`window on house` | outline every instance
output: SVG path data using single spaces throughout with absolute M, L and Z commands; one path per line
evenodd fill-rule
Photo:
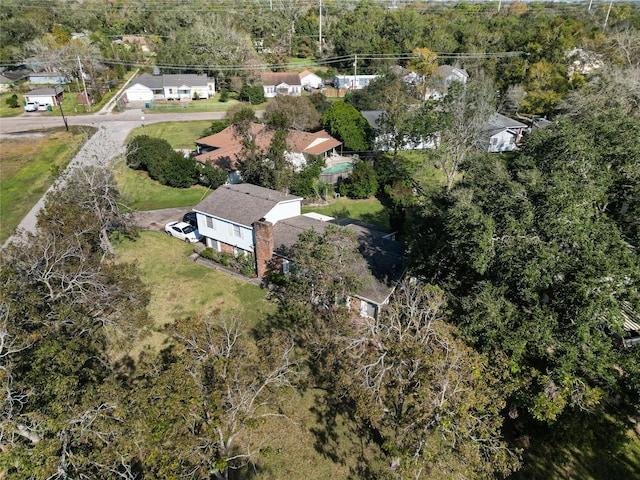
M 498 140 L 497 137 L 492 137 L 491 140 L 491 145 L 497 145 Z
M 236 225 L 232 225 L 231 228 L 231 232 L 232 236 L 242 238 L 242 234 L 240 226 Z
M 214 218 L 206 216 L 206 224 L 207 228 L 214 229 L 215 229 L 215 225 L 214 224 L 213 219 Z
M 173 93 L 173 89 L 171 88 L 169 88 L 169 94 L 172 94 Z
M 288 260 L 287 259 L 283 259 L 282 264 L 282 270 L 283 274 L 289 274 L 290 270 L 290 264 Z

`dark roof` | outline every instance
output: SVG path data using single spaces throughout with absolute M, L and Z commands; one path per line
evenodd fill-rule
M 152 75 L 148 73 L 144 73 L 135 79 L 133 83 L 138 83 L 152 89 L 156 88 L 171 87 L 177 87 L 185 85 L 190 87 L 195 86 L 204 86 L 211 81 L 206 75 L 190 74 L 174 74 Z
M 40 87 L 42 88 L 37 88 L 30 91 L 29 91 L 27 95 L 52 95 L 52 96 L 61 94 L 63 92 L 63 88 L 61 87 Z
M 4 84 L 11 83 L 14 81 L 1 74 L 0 75 L 0 84 Z
M 388 238 L 388 234 L 373 227 L 355 221 L 351 219 L 340 219 L 333 222 L 345 227 L 355 232 L 358 237 L 358 248 L 363 257 L 372 276 L 373 280 L 361 288 L 355 295 L 365 300 L 380 305 L 385 303 L 406 271 L 406 246 L 402 243 Z
M 277 205 L 282 202 L 302 200 L 302 198 L 250 184 L 223 185 L 210 194 L 207 198 L 194 207 L 195 211 L 248 227 L 265 216 Z
M 275 251 L 280 254 L 284 254 L 287 248 L 292 247 L 298 240 L 299 234 L 307 231 L 314 230 L 320 234 L 322 234 L 326 228 L 331 223 L 303 215 L 293 217 L 278 221 L 273 227 Z
M 384 110 L 364 110 L 360 112 L 363 117 L 367 120 L 371 127 L 375 129 L 379 128 L 378 122 L 381 116 L 384 112 Z
M 11 81 L 15 82 L 16 81 L 22 80 L 28 77 L 30 72 L 28 71 L 23 70 L 20 70 L 16 71 L 6 71 L 2 72 L 2 75 Z
M 321 235 L 330 224 L 343 227 L 355 233 L 357 237 L 358 249 L 366 263 L 367 271 L 360 272 L 363 278 L 367 277 L 371 274 L 371 281 L 367 282 L 355 295 L 369 302 L 380 305 L 386 302 L 398 282 L 406 271 L 405 245 L 400 242 L 387 238 L 388 234 L 373 227 L 348 218 L 337 219 L 326 221 L 319 220 L 303 215 L 278 221 L 273 227 L 275 250 L 280 255 L 286 255 L 286 247 L 291 247 L 297 242 L 299 234 L 305 231 L 314 230 Z
M 518 129 L 528 127 L 523 123 L 517 121 L 498 113 L 493 113 L 490 117 L 485 125 L 483 126 L 482 131 L 491 133 L 489 135 L 493 135 L 502 131 L 513 128 Z

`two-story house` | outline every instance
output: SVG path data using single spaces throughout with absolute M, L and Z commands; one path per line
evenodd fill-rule
M 302 198 L 250 184 L 222 185 L 195 207 L 198 229 L 205 239 L 206 245 L 218 251 L 235 255 L 253 255 L 256 263 L 256 272 L 260 278 L 267 277 L 274 263 L 278 264 L 284 273 L 288 271 L 289 260 L 286 256 L 287 249 L 297 242 L 299 233 L 313 229 L 321 235 L 330 223 L 355 231 L 358 239 L 358 247 L 372 276 L 372 281 L 353 293 L 348 305 L 363 316 L 375 317 L 380 307 L 387 302 L 397 283 L 405 273 L 405 249 L 403 244 L 392 239 L 390 235 L 349 219 L 335 219 L 312 214 L 301 215 Z M 275 258 L 280 261 L 271 262 Z

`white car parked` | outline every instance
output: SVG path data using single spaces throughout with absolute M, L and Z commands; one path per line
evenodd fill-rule
M 24 110 L 27 112 L 33 112 L 38 111 L 39 107 L 39 103 L 37 102 L 27 102 L 25 105 Z
M 197 229 L 191 225 L 185 222 L 173 221 L 175 222 L 169 222 L 165 227 L 165 231 L 167 234 L 186 242 L 193 243 L 199 242 L 202 237 L 199 233 Z

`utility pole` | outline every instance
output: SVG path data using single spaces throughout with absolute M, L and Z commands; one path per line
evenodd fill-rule
M 66 130 L 67 131 L 69 131 L 68 123 L 63 111 L 62 104 L 62 102 L 58 102 L 58 107 L 59 105 L 60 110 L 63 120 Z
M 319 27 L 318 48 L 318 52 L 322 54 L 322 0 L 319 0 Z
M 91 110 L 91 102 L 88 96 L 83 72 L 81 63 L 78 55 L 77 57 L 80 73 L 80 75 L 82 80 L 85 97 L 89 110 L 90 112 Z
M 592 7 L 593 0 L 590 0 L 588 8 L 588 11 L 592 10 L 591 9 L 591 5 Z
M 499 0 L 498 6 L 498 10 L 496 11 L 500 12 L 501 8 L 501 6 L 502 0 Z
M 357 88 L 357 54 L 355 54 L 354 59 L 354 75 L 353 90 L 356 90 Z
M 602 32 L 604 33 L 605 31 L 608 20 L 612 7 L 613 1 L 611 1 L 609 5 L 604 23 Z

